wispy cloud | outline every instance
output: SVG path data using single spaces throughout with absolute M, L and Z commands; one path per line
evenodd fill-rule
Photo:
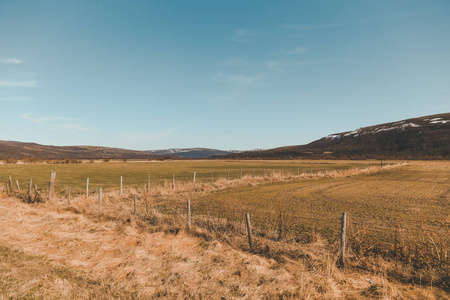
M 20 64 L 24 63 L 24 62 L 18 59 L 12 58 L 0 58 L 0 64 Z
M 270 61 L 265 63 L 267 69 L 272 70 L 270 71 L 282 72 L 283 70 L 282 66 L 283 64 L 279 62 L 270 62 Z
M 0 98 L 5 101 L 18 102 L 24 102 L 33 101 L 33 99 L 29 97 L 15 96 L 9 96 L 11 97 L 6 97 Z
M 263 74 L 256 75 L 254 76 L 250 76 L 242 74 L 225 75 L 221 73 L 219 73 L 215 75 L 214 74 L 213 79 L 220 82 L 224 82 L 241 85 L 251 85 L 261 81 L 261 80 L 265 78 Z
M 296 48 L 289 50 L 282 50 L 282 52 L 289 55 L 293 55 L 303 53 L 307 53 L 308 51 L 308 49 L 304 47 L 296 47 Z
M 37 82 L 33 80 L 28 80 L 30 81 L 0 81 L 0 87 L 36 87 L 38 86 Z
M 248 62 L 246 58 L 240 57 L 233 57 L 235 58 L 231 58 L 225 61 L 223 64 L 227 66 L 237 66 L 248 65 Z
M 299 30 L 304 31 L 322 29 L 327 28 L 331 28 L 358 24 L 365 23 L 368 21 L 355 21 L 351 22 L 339 22 L 335 23 L 315 24 L 311 25 L 299 24 L 284 24 L 280 26 L 283 28 L 293 30 Z
M 50 122 L 61 121 L 78 121 L 78 119 L 65 117 L 54 116 L 50 116 L 36 117 L 31 113 L 24 113 L 26 114 L 22 114 L 20 117 L 26 120 L 30 121 L 34 123 Z
M 64 123 L 62 124 L 58 124 L 52 125 L 52 128 L 57 128 L 70 129 L 84 131 L 88 131 L 92 129 L 84 126 L 84 125 L 77 123 Z
M 247 42 L 248 42 L 250 37 L 257 35 L 258 34 L 254 31 L 242 29 L 236 29 L 234 32 L 233 37 L 233 41 L 242 43 Z

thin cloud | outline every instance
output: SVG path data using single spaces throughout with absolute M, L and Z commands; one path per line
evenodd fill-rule
M 16 96 L 12 96 L 10 97 L 6 97 L 0 98 L 5 101 L 18 102 L 25 102 L 34 101 L 33 99 L 29 97 Z
M 359 24 L 365 23 L 368 21 L 355 21 L 353 22 L 343 22 L 333 23 L 317 24 L 313 25 L 293 24 L 284 24 L 280 26 L 283 28 L 293 30 L 305 31 L 321 29 L 339 27 L 343 26 Z
M 303 53 L 307 53 L 309 50 L 307 48 L 303 47 L 296 47 L 296 48 L 289 50 L 282 50 L 282 52 L 289 55 L 293 55 Z
M 242 74 L 225 75 L 221 73 L 219 73 L 215 75 L 214 74 L 213 79 L 220 82 L 224 82 L 241 85 L 251 85 L 256 83 L 262 80 L 265 77 L 261 74 L 253 76 L 250 76 Z
M 30 81 L 0 81 L 0 87 L 36 87 L 38 86 L 37 82 L 33 80 L 28 80 Z
M 253 31 L 242 29 L 237 29 L 234 31 L 233 40 L 234 41 L 243 43 L 248 41 L 250 37 L 257 35 L 257 33 Z
M 18 59 L 12 58 L 0 58 L 0 64 L 20 64 L 24 63 L 24 62 Z
M 248 62 L 246 58 L 238 57 L 233 57 L 235 58 L 231 58 L 225 61 L 223 64 L 227 66 L 237 66 L 248 65 Z
M 34 117 L 32 113 L 24 113 L 26 114 L 22 114 L 20 117 L 26 120 L 30 121 L 34 123 L 50 122 L 61 121 L 78 121 L 78 119 L 71 118 L 65 117 L 52 116 Z
M 62 124 L 56 124 L 51 127 L 53 128 L 57 128 L 70 129 L 83 131 L 87 131 L 92 130 L 89 128 L 84 126 L 84 125 L 76 123 L 64 123 Z
M 283 71 L 282 64 L 283 63 L 277 62 L 266 62 L 265 64 L 267 69 L 271 70 L 272 71 L 281 72 Z

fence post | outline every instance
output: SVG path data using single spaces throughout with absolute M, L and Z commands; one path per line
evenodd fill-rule
M 193 178 L 193 182 L 195 185 L 196 177 L 196 173 L 194 170 Z
M 289 176 L 292 176 L 292 168 L 289 168 Z
M 251 222 L 250 224 L 250 215 L 248 212 L 246 215 L 246 220 L 248 236 L 249 246 L 251 250 L 253 248 L 252 241 Z
M 32 185 L 32 179 L 29 180 L 28 195 L 31 195 Z
M 56 176 L 56 171 L 53 171 L 52 169 L 51 174 L 49 186 L 48 200 L 49 198 L 49 201 L 54 191 L 54 188 Z
M 148 179 L 147 188 L 148 192 L 150 189 L 150 175 L 148 175 Z
M 273 177 L 275 177 L 275 168 L 273 168 Z
M 21 192 L 20 185 L 19 186 L 19 182 L 20 181 L 16 180 L 17 188 L 19 192 Z
M 9 187 L 11 193 L 13 189 L 13 187 L 12 178 L 10 174 L 9 177 Z
M 172 187 L 173 190 L 175 186 L 175 174 L 173 173 Z
M 263 173 L 262 177 L 265 177 L 265 169 L 263 167 L 263 172 L 262 175 Z
M 190 199 L 188 199 L 187 202 L 187 219 L 188 231 L 191 227 L 191 212 Z
M 213 171 L 211 171 L 211 183 L 213 183 Z
M 254 168 L 252 168 L 252 178 L 254 178 Z
M 102 214 L 102 188 L 100 187 L 99 186 L 98 202 L 99 215 L 100 214 Z
M 284 173 L 284 171 L 282 167 L 281 169 L 281 177 L 283 177 Z
M 242 168 L 240 168 L 240 181 L 242 178 Z
M 300 175 L 299 166 L 297 169 L 297 176 L 299 176 Z
M 137 197 L 135 194 L 134 199 L 134 216 L 138 215 L 137 214 Z
M 227 181 L 229 180 L 230 176 L 230 168 L 228 168 Z
M 123 192 L 123 176 L 120 176 L 120 196 L 122 196 Z
M 380 165 L 381 169 L 383 166 L 383 160 L 381 158 Z
M 70 208 L 71 193 L 71 187 L 69 187 L 68 190 L 68 208 Z
M 87 198 L 89 194 L 89 177 L 87 177 L 86 186 L 86 192 L 85 197 Z
M 343 266 L 345 265 L 345 258 L 346 240 L 346 224 L 347 214 L 345 211 L 342 215 L 341 224 L 341 238 L 340 242 L 341 250 L 340 261 L 340 265 Z

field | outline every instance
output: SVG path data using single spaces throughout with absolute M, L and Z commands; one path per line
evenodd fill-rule
M 293 276 L 299 275 L 286 266 L 292 263 L 304 265 L 305 271 L 328 276 L 332 282 L 325 288 L 310 274 L 314 288 L 310 298 L 333 298 L 352 295 L 358 300 L 365 297 L 445 298 L 450 289 L 449 273 L 450 219 L 450 161 L 414 161 L 403 164 L 392 162 L 381 169 L 378 161 L 167 161 L 163 162 L 129 162 L 89 163 L 69 165 L 0 165 L 0 173 L 7 189 L 8 175 L 22 184 L 22 190 L 31 177 L 45 195 L 51 170 L 57 171 L 55 199 L 35 206 L 45 212 L 54 211 L 69 218 L 70 213 L 77 213 L 109 226 L 116 223 L 133 224 L 143 234 L 161 231 L 178 236 L 185 226 L 186 214 L 186 199 L 191 198 L 193 221 L 190 237 L 182 235 L 182 239 L 193 237 L 203 239 L 208 242 L 217 241 L 237 251 L 279 263 L 281 268 Z M 340 221 L 343 211 L 348 214 L 347 232 L 348 254 L 345 270 L 335 269 L 339 250 Z M 368 276 L 391 283 L 385 285 L 357 287 L 350 284 L 356 276 Z M 250 213 L 254 236 L 254 246 L 251 250 L 246 243 L 245 213 Z M 96 189 L 100 186 L 104 187 L 103 216 L 99 220 Z M 72 198 L 71 211 L 65 212 L 67 205 L 67 190 L 69 186 L 75 191 Z M 45 236 L 35 240 L 40 250 L 52 240 Z M 90 197 L 84 198 L 86 176 L 90 178 L 91 192 Z M 134 194 L 138 197 L 137 218 L 132 220 Z M 244 294 L 251 295 L 250 286 L 258 282 L 247 283 L 247 293 L 237 293 L 231 298 L 242 298 Z M 124 196 L 118 195 L 120 175 L 124 177 Z M 134 297 L 138 291 L 127 288 L 123 297 Z M 269 282 L 264 282 L 265 295 L 271 295 Z M 71 278 L 76 278 L 78 268 L 67 271 Z M 147 176 L 151 174 L 151 189 L 146 191 Z M 229 257 L 219 257 L 219 261 L 227 261 L 226 265 L 233 265 Z M 109 285 L 110 293 L 120 293 L 114 284 Z M 96 286 L 93 294 L 109 288 Z M 75 285 L 86 286 L 84 282 L 73 279 Z M 15 251 L 9 257 L 27 255 Z M 45 251 L 30 251 L 35 254 L 46 255 Z M 175 187 L 172 187 L 172 174 L 176 176 Z M 24 204 L 28 213 L 32 210 L 32 206 Z M 196 184 L 192 183 L 194 171 L 197 177 Z M 24 197 L 14 191 L 10 196 Z M 243 177 L 240 181 L 240 168 L 243 168 Z M 17 222 L 26 225 L 22 217 Z M 176 295 L 182 295 L 181 291 L 173 291 Z M 230 181 L 226 177 L 230 168 Z M 41 229 L 47 233 L 51 227 Z M 222 287 L 214 286 L 217 290 L 223 291 Z M 294 299 L 300 294 L 292 293 Z M 420 290 L 422 286 L 430 290 Z

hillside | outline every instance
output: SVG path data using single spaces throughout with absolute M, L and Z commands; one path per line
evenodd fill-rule
M 185 158 L 193 158 L 191 159 L 200 158 L 209 158 L 215 156 L 219 156 L 226 155 L 234 153 L 238 153 L 238 151 L 227 151 L 215 149 L 203 148 L 175 148 L 173 149 L 152 150 L 148 150 L 145 152 L 161 155 L 165 155 L 178 157 Z
M 364 159 L 368 158 L 379 159 L 392 158 L 415 159 L 450 159 L 450 113 L 446 113 L 409 119 L 362 128 L 356 130 L 333 134 L 310 143 L 306 145 L 290 146 L 271 149 L 264 151 L 246 152 L 228 155 L 229 158 L 273 158 L 277 159 L 296 158 L 351 158 Z
M 9 158 L 20 159 L 34 157 L 32 158 L 51 159 L 64 159 L 68 158 L 73 159 L 142 159 L 161 159 L 165 156 L 142 151 L 138 151 L 116 148 L 89 146 L 58 146 L 42 145 L 34 143 L 27 143 L 12 141 L 0 141 L 0 160 Z

